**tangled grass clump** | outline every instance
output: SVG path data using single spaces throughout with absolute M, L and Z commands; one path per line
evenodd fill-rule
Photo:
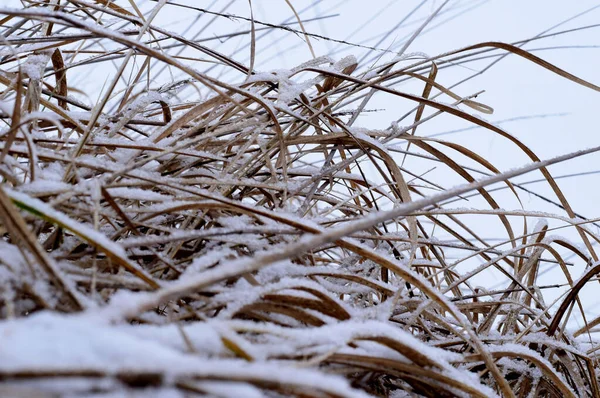
M 250 60 L 245 64 L 198 41 L 163 28 L 153 20 L 174 5 L 164 0 L 125 7 L 109 0 L 28 2 L 22 9 L 0 7 L 0 233 L 0 396 L 100 396 L 119 393 L 153 396 L 295 396 L 299 397 L 436 396 L 600 397 L 597 328 L 600 318 L 592 318 L 579 292 L 598 281 L 600 266 L 595 248 L 600 236 L 572 208 L 547 167 L 599 151 L 592 148 L 544 160 L 512 134 L 476 115 L 492 113 L 491 107 L 440 83 L 439 70 L 476 59 L 512 54 L 593 91 L 600 88 L 522 49 L 520 43 L 484 42 L 430 58 L 404 56 L 410 37 L 396 58 L 367 68 L 353 58 L 316 57 L 293 69 L 258 74 L 254 67 L 258 29 L 295 33 L 309 44 L 317 36 L 306 31 L 297 10 L 298 24 L 272 25 L 247 18 Z M 510 143 L 531 162 L 504 172 L 464 144 L 417 134 L 443 114 L 489 130 Z M 504 209 L 490 187 L 501 182 L 519 204 L 523 188 L 513 178 L 531 172 L 540 172 L 562 210 L 560 214 Z M 375 94 L 401 100 L 406 114 L 383 131 L 354 126 Z M 436 166 L 466 183 L 452 188 L 422 172 Z M 498 221 L 504 238 L 495 242 L 477 232 L 480 224 Z M 541 285 L 538 279 L 548 264 L 555 266 L 557 285 Z M 577 245 L 550 232 L 568 229 L 577 232 Z M 229 15 L 191 7 L 187 11 L 218 18 Z M 421 96 L 398 88 L 409 83 L 421 87 Z M 453 207 L 472 194 L 471 209 Z M 417 29 L 417 34 L 442 10 L 443 5 Z M 551 288 L 561 289 L 557 300 L 548 300 Z M 572 318 L 581 315 L 585 326 L 575 327 Z M 417 157 L 424 169 L 408 167 Z

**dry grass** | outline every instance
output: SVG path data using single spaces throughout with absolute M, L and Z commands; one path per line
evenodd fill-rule
M 265 29 L 293 31 L 308 42 L 315 39 L 303 25 L 270 26 L 250 21 L 250 68 L 204 45 L 161 28 L 152 19 L 170 5 L 161 0 L 143 18 L 133 4 L 71 0 L 0 11 L 0 105 L 1 129 L 0 244 L 1 317 L 21 320 L 40 312 L 78 313 L 64 320 L 67 335 L 74 321 L 100 317 L 107 328 L 178 325 L 184 358 L 202 358 L 209 368 L 149 370 L 143 366 L 79 367 L 58 360 L 51 366 L 0 367 L 0 378 L 5 389 L 33 388 L 37 394 L 51 390 L 46 380 L 87 380 L 83 387 L 65 382 L 59 394 L 96 394 L 137 389 L 158 396 L 169 386 L 188 396 L 229 396 L 218 387 L 243 386 L 266 396 L 361 396 L 360 390 L 376 396 L 483 396 L 600 397 L 597 328 L 600 318 L 590 319 L 578 293 L 596 282 L 600 266 L 594 246 L 600 238 L 569 204 L 547 166 L 599 151 L 598 147 L 543 161 L 512 134 L 473 115 L 490 113 L 492 108 L 437 82 L 438 70 L 478 58 L 513 54 L 596 92 L 599 88 L 519 48 L 520 44 L 482 43 L 427 59 L 401 59 L 368 69 L 349 57 L 335 64 L 324 58 L 283 73 L 254 73 L 256 34 Z M 464 145 L 418 135 L 423 125 L 445 113 L 484 128 L 513 143 L 532 163 L 505 173 Z M 525 188 L 510 182 L 516 176 L 540 171 L 562 209 L 559 215 L 525 210 L 505 210 L 488 187 L 502 182 L 517 200 Z M 374 94 L 404 98 L 408 113 L 386 130 L 357 129 L 352 125 Z M 468 183 L 452 190 L 403 164 L 417 157 L 429 167 L 447 168 Z M 500 220 L 504 237 L 499 243 L 480 236 L 470 224 Z M 93 79 L 94 70 L 114 71 L 94 98 L 76 83 Z M 223 347 L 215 355 L 201 349 L 200 327 L 216 331 Z M 555 265 L 560 283 L 546 287 L 537 281 L 546 265 Z M 470 210 L 454 207 L 453 201 L 473 192 L 483 205 Z M 508 281 L 492 292 L 480 287 L 483 275 Z M 401 91 L 398 84 L 413 81 L 423 87 L 421 96 Z M 549 232 L 577 231 L 579 247 Z M 586 326 L 574 330 L 571 318 L 582 315 Z M 547 292 L 557 287 L 563 294 L 549 302 Z M 203 73 L 189 65 L 215 65 Z M 235 79 L 221 78 L 222 71 L 237 72 Z M 542 219 L 551 218 L 561 226 L 550 228 Z

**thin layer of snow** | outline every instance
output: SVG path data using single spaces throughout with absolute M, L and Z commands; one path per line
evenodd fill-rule
M 312 370 L 264 362 L 249 363 L 243 360 L 209 359 L 174 349 L 171 343 L 165 344 L 168 339 L 175 337 L 173 328 L 166 332 L 159 329 L 113 326 L 86 316 L 71 316 L 47 313 L 41 313 L 27 318 L 0 322 L 0 337 L 3 343 L 0 347 L 0 372 L 7 374 L 22 372 L 39 372 L 82 371 L 98 372 L 107 376 L 125 373 L 159 373 L 167 376 L 165 381 L 192 376 L 215 380 L 222 379 L 257 381 L 268 380 L 303 388 L 316 389 L 343 396 L 361 398 L 368 397 L 365 393 L 352 389 L 345 380 L 340 377 Z M 186 332 L 195 343 L 214 351 L 215 334 L 204 325 L 192 328 L 186 328 Z
M 44 70 L 50 59 L 49 53 L 45 53 L 33 54 L 28 56 L 25 62 L 20 65 L 22 72 L 32 80 L 42 80 Z

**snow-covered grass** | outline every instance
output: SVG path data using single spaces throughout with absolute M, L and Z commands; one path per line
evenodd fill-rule
M 291 70 L 254 71 L 261 54 L 255 49 L 263 31 L 295 34 L 306 41 L 308 55 L 316 38 L 299 23 L 279 26 L 249 19 L 246 43 L 229 55 L 189 38 L 199 26 L 161 28 L 169 2 L 71 1 L 32 2 L 24 8 L 0 7 L 0 324 L 0 396 L 315 397 L 418 396 L 520 396 L 569 397 L 600 396 L 597 334 L 600 317 L 580 296 L 598 283 L 599 264 L 594 219 L 584 219 L 572 208 L 548 168 L 600 151 L 598 146 L 543 160 L 512 134 L 480 117 L 494 110 L 457 87 L 447 87 L 437 72 L 483 56 L 509 53 L 590 90 L 599 88 L 511 44 L 487 42 L 433 56 L 406 52 L 413 39 L 444 10 L 444 2 L 420 23 L 398 53 L 372 64 L 357 64 L 366 49 L 356 45 L 357 57 L 317 57 Z M 503 171 L 462 143 L 420 136 L 432 120 L 449 116 L 493 132 L 530 160 Z M 357 124 L 375 94 L 404 100 L 400 118 L 383 130 Z M 540 171 L 553 196 L 543 198 L 557 207 L 554 213 L 525 208 L 521 200 L 524 190 L 514 178 Z M 540 281 L 551 266 L 556 277 L 551 285 Z M 485 234 L 494 222 L 503 236 Z M 444 168 L 450 180 L 430 170 Z M 202 17 L 208 10 L 185 9 Z M 230 18 L 213 10 L 210 18 Z

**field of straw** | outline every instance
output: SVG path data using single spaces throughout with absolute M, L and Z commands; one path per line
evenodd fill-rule
M 259 1 L 245 2 L 246 14 L 233 16 L 218 1 L 214 7 L 198 2 L 91 0 L 21 1 L 14 7 L 0 6 L 0 397 L 573 397 L 600 397 L 600 316 L 580 292 L 598 288 L 598 220 L 583 217 L 568 202 L 576 193 L 562 190 L 554 172 L 573 158 L 598 159 L 599 146 L 545 158 L 510 132 L 486 120 L 495 107 L 456 85 L 446 85 L 438 75 L 478 59 L 492 63 L 507 56 L 588 91 L 600 91 L 599 87 L 525 49 L 524 44 L 543 38 L 543 34 L 515 43 L 481 42 L 428 57 L 410 46 L 450 5 L 437 1 L 390 57 L 358 62 L 372 47 L 312 32 L 302 13 L 321 2 L 281 1 L 291 18 L 284 25 L 261 21 L 251 11 Z M 452 136 L 428 137 L 428 126 L 444 117 L 486 130 L 512 149 L 509 155 L 528 160 L 502 168 Z M 306 62 L 290 69 L 264 68 L 262 38 L 270 34 L 288 35 L 299 43 Z M 383 129 L 370 127 L 359 115 L 374 111 L 371 99 L 384 97 L 401 104 Z M 521 197 L 537 194 L 516 181 L 524 175 L 542 180 L 553 213 L 525 206 Z M 315 41 L 350 48 L 355 56 L 322 56 L 313 49 Z M 237 28 L 214 37 L 209 24 L 235 19 Z M 221 43 L 242 39 L 235 52 L 219 50 Z M 185 22 L 164 24 L 168 12 L 188 18 Z M 553 285 L 539 280 L 548 267 L 554 269 Z M 492 239 L 479 231 L 487 224 L 497 226 Z M 426 172 L 435 168 L 453 176 L 449 180 Z

